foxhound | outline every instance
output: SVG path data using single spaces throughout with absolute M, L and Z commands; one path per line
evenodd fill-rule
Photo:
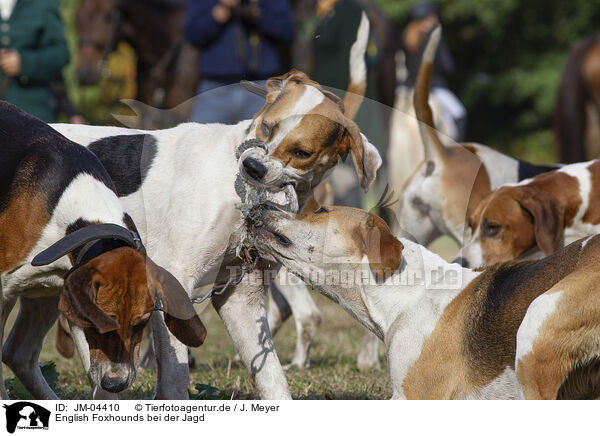
M 314 189 L 343 155 L 352 154 L 361 187 L 368 190 L 382 161 L 377 151 L 352 120 L 360 105 L 366 84 L 366 69 L 364 58 L 369 32 L 368 19 L 363 15 L 350 55 L 350 81 L 346 98 L 342 101 L 300 72 L 294 71 L 268 80 L 264 106 L 253 118 L 234 125 L 186 123 L 167 130 L 147 131 L 110 127 L 55 125 L 56 129 L 69 138 L 86 146 L 98 156 L 115 182 L 120 199 L 138 225 L 150 255 L 178 279 L 188 293 L 205 284 L 229 285 L 219 294 L 212 294 L 212 303 L 224 322 L 240 358 L 251 374 L 260 396 L 265 399 L 290 399 L 287 381 L 273 346 L 264 304 L 265 276 L 269 269 L 268 263 L 260 260 L 254 265 L 252 247 L 245 242 L 249 241 L 245 219 L 253 205 L 268 199 L 290 209 L 302 207 Z M 186 348 L 165 329 L 161 319 L 153 317 L 152 326 L 158 361 L 157 398 L 187 398 L 188 369 Z M 240 282 L 239 277 L 242 264 L 246 273 Z
M 2 297 L 1 336 L 8 317 L 16 301 L 20 299 L 19 314 L 3 347 L 2 359 L 34 397 L 40 399 L 58 399 L 40 372 L 38 359 L 43 339 L 61 311 L 70 320 L 72 332 L 77 342 L 90 344 L 81 353 L 82 360 L 93 387 L 113 394 L 129 387 L 136 377 L 136 361 L 143 329 L 158 306 L 170 331 L 183 342 L 191 346 L 200 346 L 206 333 L 184 290 L 174 277 L 147 257 L 133 221 L 119 202 L 109 175 L 93 153 L 61 136 L 46 124 L 8 103 L 0 102 L 0 128 L 3 144 L 0 148 L 0 239 L 2 243 L 0 274 Z M 0 395 L 7 398 L 0 372 Z
M 522 257 L 534 258 L 553 253 L 560 247 L 579 238 L 600 233 L 600 160 L 567 165 L 558 170 L 543 174 L 515 185 L 505 185 L 487 195 L 479 204 L 467 221 L 474 237 L 459 251 L 458 258 L 465 266 L 477 267 Z
M 539 166 L 512 158 L 484 145 L 473 143 L 445 144 L 436 130 L 431 109 L 428 102 L 431 73 L 441 34 L 440 26 L 432 33 L 425 49 L 415 87 L 414 103 L 424 150 L 424 159 L 415 169 L 402 191 L 397 225 L 392 227 L 395 234 L 415 240 L 426 246 L 441 235 L 450 235 L 459 245 L 463 243 L 466 219 L 486 194 L 504 184 L 517 182 L 557 168 L 561 165 Z
M 328 206 L 307 215 L 296 215 L 266 205 L 254 229 L 255 243 L 262 256 L 280 262 L 289 270 L 340 305 L 386 344 L 393 399 L 557 399 L 597 398 L 600 393 L 600 345 L 597 339 L 600 328 L 600 291 L 597 285 L 600 274 L 597 267 L 600 257 L 600 235 L 576 242 L 544 259 L 500 264 L 481 271 L 474 271 L 445 261 L 418 244 L 406 239 L 397 240 L 380 218 L 358 209 Z
M 465 226 L 467 218 L 486 194 L 506 183 L 514 183 L 558 168 L 560 165 L 541 166 L 515 159 L 482 144 L 470 143 L 456 143 L 452 141 L 445 126 L 438 130 L 433 115 L 440 116 L 434 102 L 431 110 L 429 92 L 431 72 L 442 29 L 438 26 L 432 33 L 425 49 L 414 92 L 414 108 L 420 136 L 419 141 L 406 141 L 405 147 L 412 146 L 412 150 L 404 150 L 395 143 L 388 154 L 390 168 L 398 168 L 390 173 L 390 183 L 394 191 L 400 194 L 399 200 L 393 208 L 396 218 L 390 224 L 395 235 L 411 239 L 427 246 L 440 236 L 449 235 L 460 247 L 469 235 L 469 229 Z M 364 338 L 360 354 L 362 367 L 378 366 L 377 341 L 373 335 Z M 401 119 L 411 128 L 410 114 L 394 114 Z M 397 154 L 402 149 L 402 155 Z

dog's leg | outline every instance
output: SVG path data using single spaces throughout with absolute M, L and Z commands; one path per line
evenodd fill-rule
M 153 344 L 157 365 L 157 382 L 155 398 L 163 400 L 170 399 L 189 399 L 188 389 L 189 377 L 188 348 L 172 335 L 166 326 L 164 319 L 163 314 L 159 312 L 155 312 L 152 316 L 151 325 Z
M 5 299 L 2 293 L 0 292 L 0 338 L 4 338 L 4 333 L 5 325 L 11 312 L 16 302 L 16 298 L 9 298 Z M 3 376 L 2 369 L 2 365 L 0 364 L 0 399 L 9 399 L 8 395 L 5 389 Z M 2 347 L 0 343 L 0 362 L 2 361 Z M 0 291 L 2 290 L 1 283 L 0 284 Z
M 379 340 L 375 334 L 366 329 L 365 329 L 360 350 L 357 359 L 357 366 L 360 371 L 367 371 L 373 369 L 379 369 L 381 368 L 378 355 L 379 345 Z
M 94 382 L 90 376 L 90 360 L 89 345 L 85 336 L 85 334 L 82 328 L 74 324 L 70 323 L 71 336 L 81 360 L 82 365 L 88 377 L 91 389 L 91 398 L 94 400 L 118 400 L 119 398 L 118 394 L 109 392 L 104 390 Z
M 287 319 L 292 315 L 291 307 L 290 306 L 282 294 L 279 290 L 276 279 L 269 289 L 270 304 L 268 306 L 267 317 L 272 336 L 274 337 Z M 283 267 L 280 271 L 280 273 L 285 269 Z
M 58 296 L 31 299 L 20 297 L 20 308 L 18 316 L 9 336 L 3 347 L 3 360 L 11 369 L 35 399 L 58 399 L 42 375 L 38 362 L 43 340 L 48 331 L 56 321 L 59 313 L 58 308 Z
M 265 286 L 263 282 L 263 271 L 257 268 L 253 272 L 246 275 L 240 284 L 229 289 L 221 295 L 212 296 L 212 302 L 224 323 L 233 342 L 235 348 L 244 364 L 251 374 L 261 399 L 291 399 L 287 382 L 285 376 L 274 347 L 267 319 L 265 304 Z
M 4 386 L 3 369 L 3 365 L 0 364 L 0 399 L 3 400 L 8 400 L 9 398 Z M 0 286 L 0 313 L 2 313 L 3 306 L 4 306 L 3 302 L 3 298 L 1 284 Z M 2 358 L 2 353 L 0 348 L 0 363 Z M 1 338 L 3 338 L 3 331 L 0 335 Z M 4 324 L 3 318 L 0 322 Z
M 306 285 L 298 279 L 288 274 L 286 269 L 282 268 L 274 281 L 281 295 L 288 302 L 295 321 L 297 336 L 296 345 L 294 355 L 291 363 L 285 366 L 285 369 L 297 369 L 308 368 L 310 364 L 310 349 L 313 338 L 322 320 L 322 315 L 311 297 Z M 272 288 L 271 292 L 275 295 Z

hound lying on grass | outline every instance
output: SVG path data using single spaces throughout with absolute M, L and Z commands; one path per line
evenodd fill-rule
M 69 320 L 75 340 L 80 344 L 84 366 L 93 386 L 114 393 L 128 388 L 134 382 L 137 354 L 143 330 L 155 308 L 164 308 L 164 320 L 174 335 L 189 346 L 200 346 L 207 333 L 181 285 L 171 275 L 148 258 L 133 222 L 121 205 L 114 191 L 114 186 L 105 169 L 91 152 L 61 136 L 44 123 L 8 103 L 0 102 L 0 130 L 2 134 L 0 153 L 0 264 L 2 299 L 2 331 L 16 300 L 20 298 L 20 311 L 2 350 L 2 359 L 36 399 L 58 399 L 40 372 L 38 359 L 44 337 L 57 318 L 60 309 Z M 0 376 L 0 392 L 4 400 L 8 398 Z
M 600 260 L 600 235 L 576 242 L 540 261 L 513 262 L 499 265 L 477 272 L 446 262 L 423 247 L 407 240 L 397 240 L 380 218 L 358 209 L 328 206 L 308 215 L 297 215 L 267 207 L 254 231 L 256 244 L 262 256 L 278 261 L 318 291 L 337 302 L 366 327 L 384 341 L 387 347 L 393 398 L 432 399 L 594 398 L 600 395 L 600 342 L 600 290 L 597 285 L 600 275 L 597 265 Z

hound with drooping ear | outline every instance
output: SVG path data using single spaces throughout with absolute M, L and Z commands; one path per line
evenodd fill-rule
M 561 165 L 539 166 L 512 158 L 481 144 L 444 142 L 437 131 L 428 101 L 430 81 L 435 55 L 441 35 L 441 28 L 439 25 L 432 33 L 425 49 L 414 92 L 414 106 L 418 121 L 423 147 L 424 160 L 414 170 L 401 193 L 400 207 L 397 223 L 392 223 L 392 228 L 395 234 L 413 239 L 426 246 L 441 235 L 450 235 L 459 245 L 463 243 L 466 221 L 481 199 L 489 192 L 506 183 L 514 183 L 557 168 Z
M 398 220 L 390 224 L 394 234 L 414 240 L 424 245 L 428 245 L 440 236 L 449 235 L 461 246 L 464 240 L 467 218 L 486 194 L 506 183 L 513 183 L 557 168 L 561 165 L 539 166 L 512 158 L 484 145 L 473 143 L 456 143 L 443 133 L 448 130 L 438 132 L 429 101 L 429 93 L 431 73 L 441 33 L 440 25 L 431 34 L 422 58 L 422 62 L 414 89 L 414 105 L 421 142 L 411 143 L 423 150 L 413 151 L 406 156 L 400 156 L 392 148 L 387 158 L 401 161 L 389 163 L 390 168 L 399 167 L 407 174 L 392 174 L 390 179 L 396 192 L 400 194 L 400 202 L 393 208 Z M 360 365 L 366 368 L 378 365 L 378 342 L 372 337 L 365 336 L 360 354 Z M 415 162 L 409 169 L 406 165 L 407 161 Z M 413 156 L 425 156 L 416 162 Z
M 333 97 L 303 73 L 294 71 L 269 81 L 265 105 L 253 118 L 234 125 L 187 123 L 167 130 L 144 131 L 112 127 L 60 125 L 54 126 L 64 135 L 89 147 L 106 167 L 127 210 L 137 222 L 152 258 L 171 272 L 189 293 L 200 286 L 215 283 L 220 287 L 230 283 L 223 292 L 212 296 L 212 303 L 224 322 L 243 363 L 251 373 L 260 396 L 265 399 L 290 399 L 289 388 L 273 345 L 264 304 L 265 274 L 270 274 L 267 261 L 257 261 L 248 238 L 246 219 L 253 206 L 269 200 L 289 209 L 301 208 L 316 187 L 343 155 L 350 153 L 354 158 L 361 186 L 366 189 L 371 185 L 381 161 L 376 149 L 361 133 L 351 117 L 359 107 L 361 96 L 349 96 L 343 101 Z M 157 399 L 188 398 L 187 349 L 158 321 L 152 325 L 158 361 Z M 364 60 L 369 31 L 368 19 L 363 14 L 350 55 L 350 81 L 348 89 L 360 92 L 366 79 Z M 237 281 L 244 270 L 245 280 Z
M 539 261 L 512 262 L 477 271 L 448 263 L 415 242 L 396 239 L 379 218 L 359 209 L 328 206 L 308 215 L 295 215 L 267 206 L 262 221 L 254 230 L 256 245 L 262 255 L 282 263 L 288 269 L 340 305 L 386 344 L 393 399 L 558 399 L 597 398 L 600 393 L 599 361 L 600 289 L 597 285 L 600 256 L 600 235 L 576 242 Z
M 521 257 L 533 258 L 551 254 L 562 246 L 579 238 L 600 233 L 600 161 L 591 161 L 584 163 L 572 164 L 555 171 L 540 175 L 517 185 L 504 186 L 489 194 L 477 207 L 469 219 L 469 225 L 472 229 L 473 237 L 459 252 L 458 257 L 463 264 L 475 267 L 501 262 Z
M 2 350 L 2 360 L 15 374 L 35 399 L 58 399 L 40 372 L 38 360 L 44 337 L 62 311 L 68 319 L 96 397 L 108 396 L 128 388 L 135 379 L 137 355 L 143 329 L 157 310 L 163 311 L 167 327 L 183 342 L 191 346 L 202 345 L 206 332 L 181 285 L 167 272 L 147 257 L 135 225 L 118 200 L 112 181 L 96 157 L 86 149 L 66 139 L 41 121 L 5 102 L 0 102 L 0 129 L 3 133 L 0 160 L 2 179 L 0 191 L 0 237 L 1 243 L 0 270 L 2 285 L 2 331 L 16 300 L 20 299 L 20 311 Z M 0 394 L 7 400 L 4 384 L 0 379 Z

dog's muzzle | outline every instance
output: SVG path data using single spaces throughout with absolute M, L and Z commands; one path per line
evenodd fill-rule
M 236 155 L 238 159 L 239 177 L 244 186 L 236 189 L 242 200 L 242 210 L 247 218 L 252 208 L 257 205 L 272 202 L 282 209 L 293 212 L 297 212 L 299 208 L 297 194 L 295 190 L 296 182 L 290 178 L 281 162 L 269 156 L 267 145 L 261 139 L 250 139 L 245 141 L 237 148 Z
M 236 152 L 236 156 L 238 160 L 238 169 L 245 182 L 258 188 L 268 190 L 273 192 L 280 191 L 286 184 L 295 183 L 286 172 L 284 166 L 280 161 L 269 156 L 269 152 L 266 143 L 259 139 L 248 139 L 239 146 Z
M 267 172 L 267 168 L 261 163 L 253 157 L 248 157 L 242 161 L 243 166 L 247 174 L 255 180 L 260 181 L 263 179 Z
M 121 364 L 111 364 L 102 374 L 100 382 L 101 387 L 108 392 L 117 393 L 122 391 L 129 387 L 132 378 L 131 369 L 125 364 L 119 363 Z

